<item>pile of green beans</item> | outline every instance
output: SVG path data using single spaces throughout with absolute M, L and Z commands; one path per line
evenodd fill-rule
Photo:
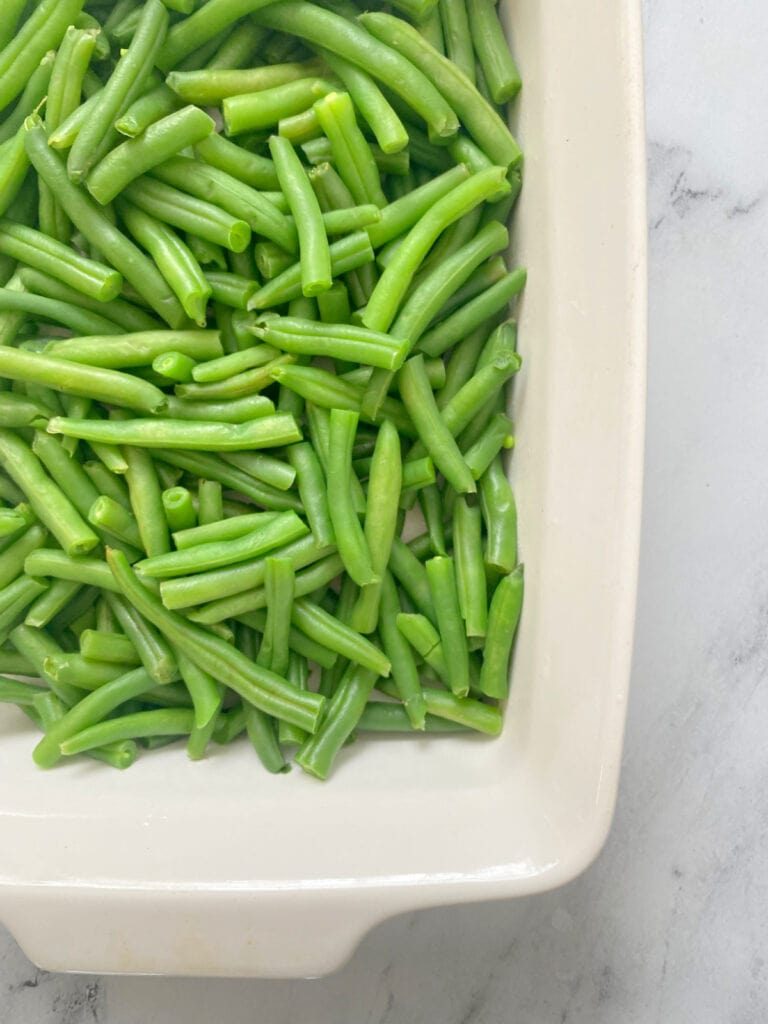
M 35 764 L 47 769 L 81 753 L 122 770 L 144 750 L 182 740 L 192 761 L 242 735 L 269 772 L 286 772 L 292 759 L 306 773 L 324 780 L 356 734 L 372 732 L 499 735 L 523 594 L 516 507 L 506 464 L 515 442 L 510 386 L 521 365 L 510 307 L 524 289 L 526 272 L 509 259 L 509 221 L 522 185 L 522 152 L 508 125 L 521 81 L 492 0 L 392 0 L 396 13 L 367 11 L 354 0 L 51 0 L 14 2 L 0 9 L 0 701 L 17 706 L 43 733 L 33 750 Z

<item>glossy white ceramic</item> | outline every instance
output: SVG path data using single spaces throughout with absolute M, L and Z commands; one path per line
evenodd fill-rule
M 315 976 L 341 965 L 365 932 L 387 916 L 428 905 L 519 896 L 563 884 L 587 866 L 601 847 L 610 825 L 618 776 L 633 631 L 642 472 L 645 357 L 645 188 L 639 4 L 636 0 L 502 1 L 525 82 L 518 129 L 526 150 L 526 183 L 516 222 L 514 258 L 531 272 L 520 314 L 524 368 L 516 387 L 517 447 L 513 466 L 528 589 L 504 734 L 497 742 L 471 738 L 390 739 L 362 742 L 345 752 L 330 783 L 323 785 L 297 772 L 270 778 L 243 744 L 191 765 L 181 748 L 146 757 L 124 774 L 87 762 L 39 772 L 29 758 L 34 730 L 12 710 L 0 717 L 0 916 L 34 962 L 54 970 L 256 976 Z

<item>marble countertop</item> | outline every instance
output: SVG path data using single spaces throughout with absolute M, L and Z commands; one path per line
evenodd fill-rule
M 420 912 L 385 923 L 368 936 L 345 969 L 313 983 L 71 977 L 39 973 L 5 932 L 0 932 L 0 1019 L 5 1024 L 295 1024 L 508 1024 L 763 1024 L 768 1018 L 768 762 L 765 738 L 768 725 L 768 564 L 768 364 L 766 328 L 768 321 L 768 122 L 766 118 L 768 6 L 763 0 L 645 0 L 650 252 L 650 359 L 646 486 L 636 649 L 623 771 L 616 820 L 605 850 L 590 871 L 564 889 L 521 901 Z

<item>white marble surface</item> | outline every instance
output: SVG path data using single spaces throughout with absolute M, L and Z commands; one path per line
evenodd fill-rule
M 651 318 L 647 474 L 637 642 L 623 775 L 616 821 L 606 849 L 591 871 L 561 891 L 515 902 L 425 912 L 390 921 L 368 936 L 348 966 L 330 978 L 312 982 L 242 982 L 72 977 L 40 974 L 27 962 L 10 937 L 0 932 L 0 1020 L 7 1024 L 295 1024 L 651 1024 L 763 1024 L 768 1018 L 768 758 L 766 754 L 768 639 L 768 284 L 768 62 L 768 6 L 764 0 L 646 0 Z

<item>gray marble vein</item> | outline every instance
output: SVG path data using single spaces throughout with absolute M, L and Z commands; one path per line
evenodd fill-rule
M 768 203 L 768 62 L 768 5 L 762 0 L 645 0 L 650 252 L 650 362 L 646 491 L 636 653 L 618 813 L 608 844 L 592 870 L 562 890 L 520 901 L 427 911 L 386 922 L 366 938 L 349 964 L 333 976 L 313 983 L 69 977 L 41 973 L 28 963 L 9 936 L 0 934 L 0 1020 L 5 1024 L 296 1024 L 673 1024 L 764 1024 L 768 1017 L 768 605 Z

